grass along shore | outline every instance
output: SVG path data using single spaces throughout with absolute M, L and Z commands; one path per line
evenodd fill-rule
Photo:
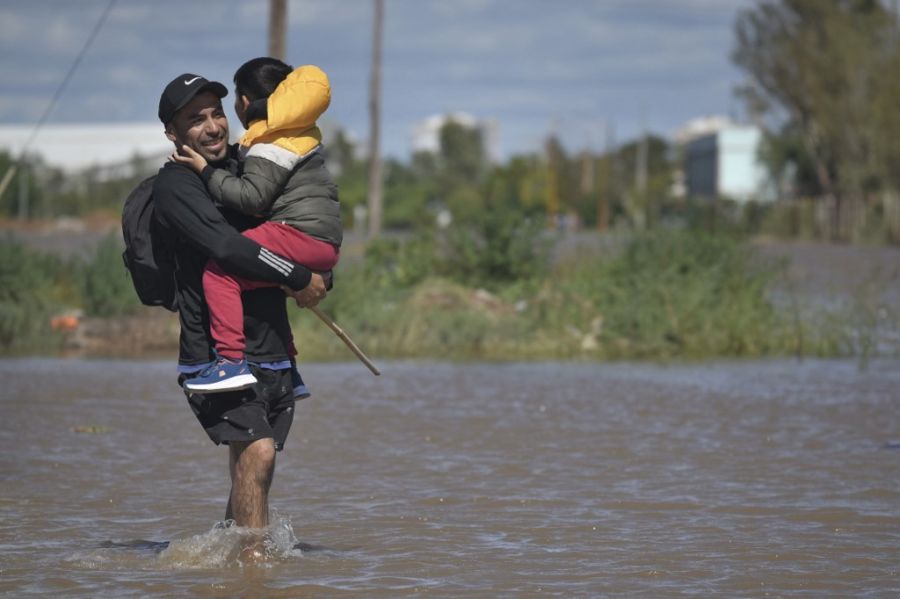
M 476 251 L 461 251 L 440 240 L 421 238 L 375 244 L 355 258 L 351 255 L 338 269 L 335 290 L 321 306 L 373 359 L 414 358 L 521 360 L 525 359 L 658 360 L 801 355 L 865 357 L 900 354 L 900 316 L 874 280 L 843 297 L 809 296 L 796 288 L 789 261 L 734 238 L 689 232 L 659 232 L 634 238 L 613 250 L 572 252 L 550 267 L 548 258 L 508 240 L 505 257 L 486 260 Z M 5 354 L 53 354 L 67 348 L 93 355 L 176 355 L 178 320 L 161 310 L 139 306 L 121 266 L 118 242 L 112 238 L 102 242 L 90 260 L 54 258 L 6 241 L 0 245 L 0 347 Z M 308 311 L 290 308 L 302 360 L 354 359 L 344 345 Z M 84 315 L 70 331 L 54 331 L 55 315 L 80 312 Z
M 530 279 L 512 281 L 489 289 L 462 284 L 460 273 L 433 275 L 442 270 L 415 252 L 410 259 L 425 262 L 425 266 L 404 264 L 404 252 L 393 252 L 393 262 L 373 264 L 366 259 L 341 270 L 335 293 L 320 306 L 341 324 L 369 354 L 385 358 L 418 357 L 464 359 L 547 359 L 652 360 L 801 355 L 820 356 L 898 355 L 900 351 L 900 313 L 882 298 L 877 285 L 871 284 L 849 297 L 812 297 L 799 292 L 789 274 L 789 261 L 733 239 L 686 233 L 657 233 L 633 239 L 621 250 L 599 255 L 576 254 Z M 306 359 L 350 358 L 342 344 L 309 313 L 292 311 L 301 354 Z M 409 274 L 417 268 L 424 271 L 421 275 Z

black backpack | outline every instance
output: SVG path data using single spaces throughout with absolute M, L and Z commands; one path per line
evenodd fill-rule
M 154 217 L 152 190 L 156 174 L 142 181 L 129 195 L 124 203 L 122 217 L 122 228 L 125 247 L 123 258 L 126 267 L 130 274 L 134 287 L 141 302 L 149 306 L 161 306 L 172 311 L 176 310 L 174 268 L 174 249 L 169 236 Z

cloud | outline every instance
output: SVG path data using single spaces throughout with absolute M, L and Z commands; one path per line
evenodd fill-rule
M 123 96 L 112 96 L 102 93 L 96 93 L 85 96 L 81 102 L 85 114 L 91 117 L 89 120 L 95 122 L 105 122 L 121 120 L 130 116 L 134 111 L 133 103 Z
M 3 40 L 2 45 L 7 46 L 21 42 L 26 38 L 28 30 L 26 23 L 26 19 L 20 14 L 8 8 L 4 9 L 0 9 L 0 40 Z
M 0 63 L 0 81 L 4 82 L 0 97 L 17 94 L 25 90 L 31 90 L 41 88 L 47 89 L 58 83 L 64 74 L 63 66 L 48 64 L 36 65 L 32 67 L 25 67 L 17 60 L 4 63 Z
M 146 81 L 145 72 L 141 69 L 130 66 L 120 65 L 111 68 L 106 71 L 109 81 L 120 86 L 141 85 Z
M 73 23 L 63 15 L 57 15 L 57 16 L 49 18 L 43 29 L 43 41 L 46 47 L 58 53 L 71 55 L 78 51 L 79 47 L 83 45 L 88 38 L 89 32 L 81 28 L 75 27 Z
M 484 13 L 490 6 L 492 0 L 455 0 L 451 2 L 437 2 L 434 6 L 435 13 L 444 17 L 471 16 L 474 13 Z
M 532 130 L 538 139 L 555 114 L 582 121 L 610 117 L 634 119 L 642 102 L 664 128 L 685 114 L 724 111 L 730 103 L 730 88 L 738 73 L 727 58 L 732 42 L 732 23 L 737 10 L 754 5 L 752 0 L 569 0 L 551 3 L 546 0 L 386 0 L 384 49 L 385 145 L 393 148 L 404 147 L 414 121 L 445 110 L 463 109 L 481 118 L 496 117 L 504 139 L 513 140 L 503 132 Z M 99 115 L 122 120 L 146 120 L 154 115 L 159 91 L 178 72 L 196 72 L 228 83 L 238 64 L 265 53 L 269 4 L 267 0 L 218 0 L 211 2 L 176 0 L 120 0 L 75 76 L 51 119 L 76 121 Z M 30 121 L 47 103 L 108 1 L 80 0 L 76 3 L 22 1 L 0 7 L 0 81 L 0 121 Z M 328 117 L 357 131 L 366 131 L 372 16 L 372 1 L 305 0 L 289 2 L 288 61 L 318 64 L 328 72 L 335 93 Z
M 349 24 L 355 24 L 370 29 L 374 12 L 373 3 L 369 1 L 365 2 L 335 2 L 331 0 L 307 0 L 303 2 L 291 4 L 289 11 L 289 19 L 290 25 L 307 25 L 320 26 L 326 23 L 329 28 L 340 28 L 345 27 Z M 386 12 L 391 10 L 391 2 L 386 2 Z
M 50 101 L 50 95 L 45 96 L 36 94 L 30 95 L 8 96 L 0 96 L 0 122 L 34 123 L 38 120 Z

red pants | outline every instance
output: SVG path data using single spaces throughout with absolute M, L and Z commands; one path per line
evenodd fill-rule
M 216 343 L 216 349 L 220 356 L 235 360 L 243 358 L 245 347 L 243 307 L 241 297 L 242 291 L 275 286 L 274 284 L 249 280 L 226 273 L 214 261 L 209 261 L 203 275 L 203 287 L 209 310 L 211 333 Z M 245 231 L 243 235 L 275 253 L 315 271 L 326 271 L 332 269 L 338 261 L 339 250 L 331 244 L 311 237 L 290 226 L 274 222 L 266 222 L 256 227 Z M 291 356 L 297 355 L 292 343 L 289 352 Z

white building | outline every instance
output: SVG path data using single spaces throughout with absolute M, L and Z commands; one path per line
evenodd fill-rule
M 145 157 L 158 157 L 161 166 L 173 148 L 172 143 L 165 137 L 163 126 L 159 123 L 144 123 L 48 124 L 42 128 L 28 150 L 28 155 L 39 155 L 45 163 L 71 173 L 80 171 L 90 167 L 105 166 L 128 163 L 136 154 Z M 0 148 L 17 158 L 22 148 L 32 134 L 34 125 L 0 125 Z
M 90 168 L 98 168 L 102 179 L 131 175 L 135 156 L 140 156 L 144 167 L 153 171 L 164 164 L 174 147 L 164 134 L 164 127 L 158 122 L 140 123 L 101 123 L 49 124 L 44 126 L 30 145 L 28 151 L 28 156 L 39 156 L 46 165 L 60 169 L 69 174 L 78 173 Z M 19 156 L 23 146 L 33 133 L 34 125 L 0 124 L 0 151 L 5 151 L 15 158 Z M 326 119 L 319 123 L 326 145 L 336 134 L 339 127 Z M 230 125 L 230 142 L 237 142 L 245 131 L 236 119 L 232 119 Z
M 697 138 L 712 134 L 729 127 L 737 125 L 731 118 L 719 115 L 709 115 L 692 119 L 677 129 L 672 136 L 672 141 L 679 146 L 684 146 Z
M 683 154 L 684 166 L 684 179 L 687 196 L 701 198 L 729 198 L 739 202 L 746 202 L 751 200 L 771 201 L 776 198 L 766 166 L 758 159 L 762 140 L 762 131 L 754 126 L 721 122 L 713 130 L 696 135 L 685 141 Z

